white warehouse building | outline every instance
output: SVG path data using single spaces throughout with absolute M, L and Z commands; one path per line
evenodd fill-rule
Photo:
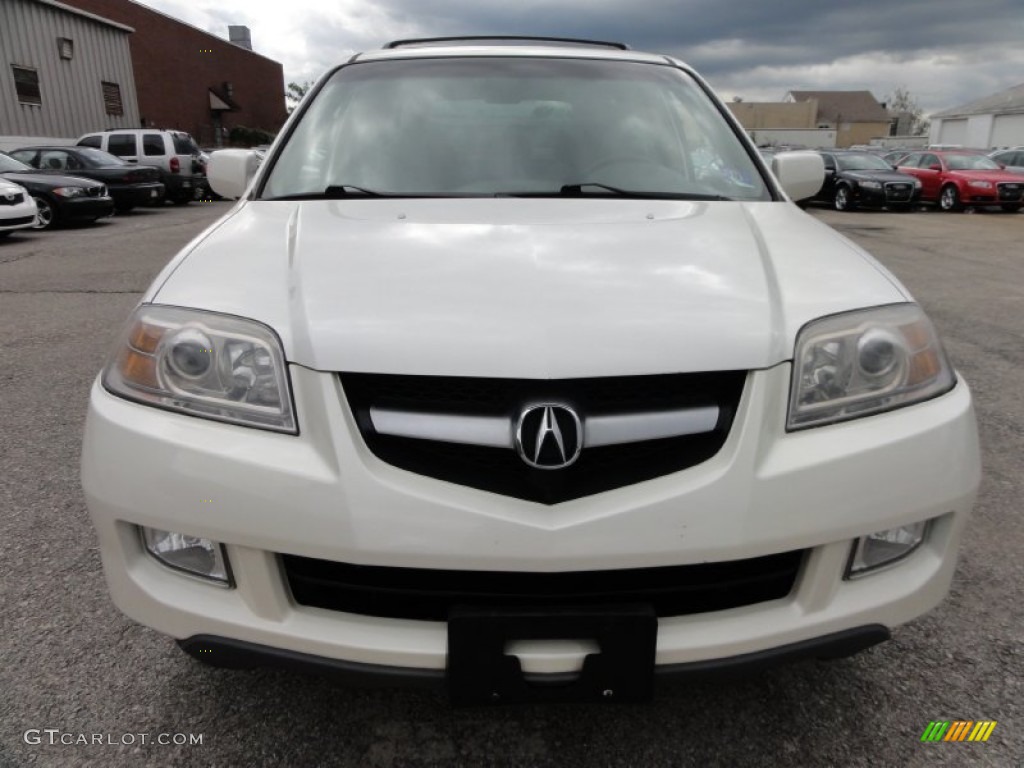
M 954 145 L 982 149 L 1024 146 L 1024 83 L 960 106 L 938 112 L 931 116 L 930 139 L 931 144 Z

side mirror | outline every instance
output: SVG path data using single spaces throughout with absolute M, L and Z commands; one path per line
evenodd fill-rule
M 220 196 L 229 199 L 238 199 L 244 194 L 252 180 L 262 160 L 256 152 L 250 150 L 228 149 L 215 151 L 211 153 L 207 169 L 207 177 L 210 187 Z
M 772 171 L 785 193 L 795 202 L 813 197 L 821 189 L 825 177 L 824 160 L 818 153 L 810 151 L 779 152 L 772 158 L 771 167 Z

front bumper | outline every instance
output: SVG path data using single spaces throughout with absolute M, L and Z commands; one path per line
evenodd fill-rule
M 114 199 L 108 195 L 101 197 L 79 197 L 62 200 L 59 209 L 60 216 L 62 220 L 82 218 L 93 219 L 109 217 L 114 213 Z
M 906 207 L 916 205 L 920 199 L 921 188 L 914 188 L 909 195 L 896 193 L 884 185 L 881 189 L 867 188 L 858 184 L 854 191 L 854 200 L 860 205 L 867 207 L 883 207 L 887 206 Z
M 786 598 L 706 613 L 659 619 L 656 664 L 691 664 L 758 653 L 869 625 L 896 626 L 930 609 L 946 595 L 953 574 L 957 547 L 981 478 L 976 430 L 969 392 L 964 382 L 932 401 L 848 423 L 791 433 L 784 430 L 790 366 L 751 373 L 727 444 L 714 458 L 690 469 L 624 488 L 547 507 L 414 475 L 381 462 L 362 445 L 336 376 L 290 367 L 301 435 L 274 434 L 166 412 L 121 400 L 94 384 L 83 450 L 83 482 L 113 600 L 129 617 L 179 639 L 212 636 L 355 664 L 437 671 L 446 668 L 446 623 L 377 617 L 297 605 L 282 575 L 280 553 L 359 564 L 422 568 L 551 572 L 646 567 L 742 559 L 798 549 L 807 550 L 794 587 Z M 223 589 L 171 572 L 142 551 L 137 524 L 224 541 L 238 588 Z M 922 520 L 933 520 L 926 542 L 900 564 L 856 580 L 842 579 L 854 537 Z M 586 651 L 570 647 L 528 649 L 520 656 L 525 672 L 543 674 L 570 671 Z
M 14 202 L 17 198 L 10 200 L 0 197 L 0 232 L 6 232 L 32 228 L 36 225 L 37 209 L 35 201 L 26 190 L 15 194 L 21 194 L 21 202 Z

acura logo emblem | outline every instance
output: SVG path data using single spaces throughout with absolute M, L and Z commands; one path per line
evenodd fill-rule
M 583 430 L 580 419 L 574 410 L 562 404 L 537 404 L 526 407 L 522 412 L 517 423 L 515 439 L 517 451 L 524 462 L 532 467 L 540 469 L 561 469 L 569 466 L 577 460 L 582 447 Z

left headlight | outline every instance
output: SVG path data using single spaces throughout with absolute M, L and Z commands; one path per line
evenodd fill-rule
M 86 195 L 86 190 L 82 187 L 67 186 L 63 187 L 57 187 L 53 189 L 53 193 L 58 196 L 66 198 L 71 198 Z
M 112 393 L 132 400 L 196 416 L 294 434 L 297 429 L 281 343 L 271 328 L 255 321 L 210 312 L 155 305 L 142 305 L 134 313 L 114 355 L 104 370 L 102 380 L 106 389 Z
M 923 311 L 916 304 L 901 304 L 840 314 L 811 322 L 800 331 L 796 343 L 787 428 L 794 430 L 852 419 L 897 408 L 934 397 L 952 388 L 955 378 L 933 328 Z
M 877 181 L 866 180 L 859 183 L 862 188 L 878 190 L 882 187 L 881 183 Z

